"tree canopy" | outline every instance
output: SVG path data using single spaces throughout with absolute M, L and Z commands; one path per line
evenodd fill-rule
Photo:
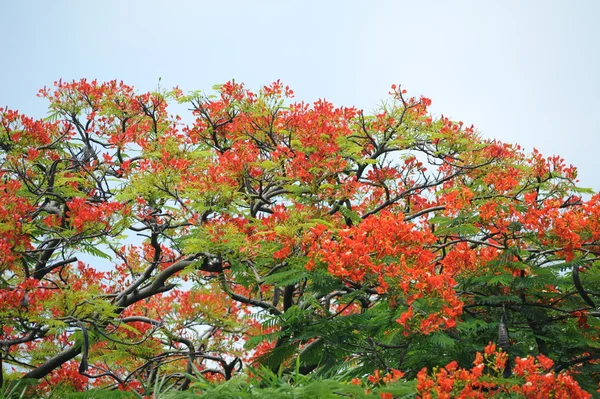
M 211 93 L 161 89 L 141 94 L 122 82 L 100 82 L 81 80 L 45 87 L 38 95 L 49 101 L 49 116 L 40 121 L 0 107 L 0 341 L 3 388 L 31 378 L 40 383 L 27 388 L 41 395 L 57 390 L 118 389 L 147 396 L 160 380 L 176 391 L 200 394 L 223 384 L 267 389 L 269 378 L 281 378 L 296 390 L 303 378 L 334 384 L 331 395 L 349 389 L 348 397 L 373 394 L 388 399 L 412 392 L 419 397 L 591 397 L 599 382 L 600 196 L 577 186 L 577 171 L 558 156 L 549 157 L 481 136 L 472 126 L 429 114 L 430 99 L 410 96 L 394 84 L 387 98 L 373 114 L 319 100 L 311 104 L 293 101 L 293 91 L 278 81 L 253 92 L 233 81 L 215 87 Z M 190 111 L 179 117 L 168 107 Z

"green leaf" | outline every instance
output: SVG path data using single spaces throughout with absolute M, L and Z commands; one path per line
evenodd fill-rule
M 431 334 L 429 339 L 434 345 L 439 346 L 443 348 L 447 348 L 452 347 L 456 344 L 456 341 L 444 333 L 440 332 L 436 332 L 436 333 Z
M 265 277 L 262 279 L 261 283 L 268 284 L 275 284 L 279 286 L 291 285 L 302 281 L 310 277 L 310 273 L 304 269 L 300 270 L 295 268 L 291 268 L 291 269 L 278 272 Z
M 100 250 L 97 246 L 91 245 L 85 245 L 80 249 L 84 252 L 97 257 L 108 260 L 113 260 L 112 256 Z

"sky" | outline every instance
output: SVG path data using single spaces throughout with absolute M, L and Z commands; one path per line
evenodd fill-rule
M 558 154 L 579 168 L 580 185 L 600 191 L 599 157 L 600 127 L 600 1 L 507 0 L 499 1 L 464 0 L 410 1 L 324 1 L 196 1 L 120 0 L 88 1 L 4 0 L 0 12 L 1 61 L 0 66 L 0 104 L 35 117 L 44 117 L 47 104 L 36 96 L 37 91 L 59 79 L 119 79 L 141 91 L 156 89 L 160 77 L 163 88 L 178 86 L 184 90 L 204 90 L 234 78 L 252 89 L 279 79 L 295 90 L 297 100 L 311 102 L 324 97 L 337 105 L 354 106 L 371 111 L 386 97 L 392 83 L 401 84 L 411 95 L 425 95 L 433 100 L 432 113 L 475 125 L 483 136 L 522 145 L 527 151 L 537 148 L 545 155 Z

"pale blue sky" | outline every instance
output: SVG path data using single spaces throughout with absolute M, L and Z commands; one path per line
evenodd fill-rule
M 580 168 L 581 185 L 600 189 L 599 158 L 597 154 L 600 141 L 600 0 L 485 1 L 350 1 L 108 1 L 15 1 L 4 0 L 0 9 L 0 36 L 2 43 L 0 70 L 0 104 L 37 116 L 44 116 L 46 103 L 35 97 L 37 90 L 59 78 L 120 79 L 142 90 L 154 89 L 160 76 L 164 87 L 180 86 L 184 90 L 205 89 L 233 78 L 255 88 L 279 78 L 294 89 L 298 100 L 330 99 L 339 105 L 354 105 L 371 111 L 388 91 L 391 83 L 400 83 L 414 95 L 423 94 L 433 99 L 432 111 L 476 126 L 484 136 L 521 144 L 530 151 L 534 146 L 547 155 L 557 153 Z

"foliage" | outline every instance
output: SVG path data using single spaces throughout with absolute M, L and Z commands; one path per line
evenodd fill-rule
M 393 85 L 389 99 L 371 116 L 353 107 L 337 107 L 322 99 L 311 105 L 293 101 L 293 92 L 278 81 L 253 93 L 234 81 L 215 87 L 214 94 L 160 90 L 141 94 L 121 82 L 60 81 L 39 94 L 50 102 L 48 118 L 38 121 L 8 109 L 0 108 L 0 336 L 3 392 L 14 395 L 17 381 L 40 380 L 26 391 L 29 396 L 85 391 L 99 395 L 117 389 L 137 397 L 159 392 L 216 397 L 252 397 L 255 393 L 291 396 L 361 395 L 439 397 L 538 397 L 542 395 L 585 397 L 597 389 L 600 359 L 598 298 L 600 294 L 600 196 L 577 186 L 577 170 L 556 155 L 545 159 L 537 150 L 528 155 L 520 147 L 482 138 L 472 127 L 428 114 L 429 99 L 408 97 L 405 91 Z M 169 112 L 173 103 L 192 109 L 189 122 Z

